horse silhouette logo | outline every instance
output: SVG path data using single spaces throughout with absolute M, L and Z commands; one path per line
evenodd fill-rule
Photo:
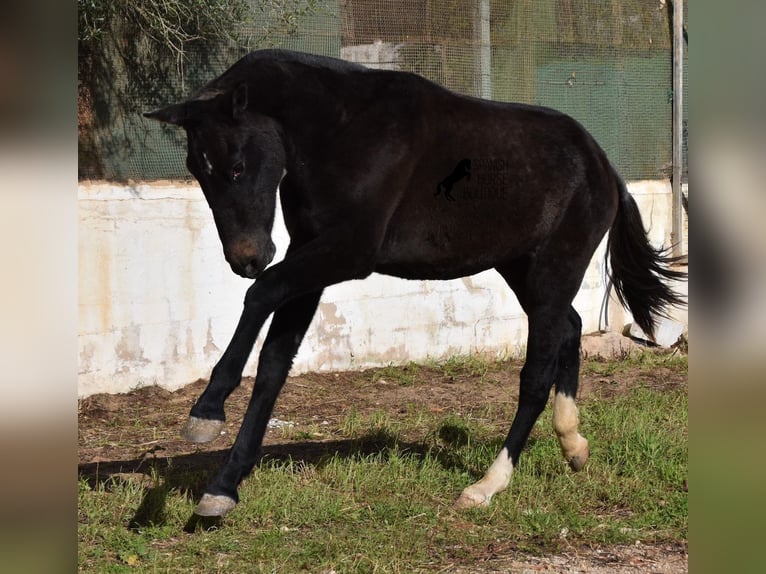
M 434 196 L 438 196 L 442 191 L 447 200 L 455 201 L 455 199 L 451 193 L 453 188 L 456 183 L 464 179 L 470 180 L 471 176 L 471 160 L 467 158 L 460 160 L 453 170 L 448 176 L 438 183 Z

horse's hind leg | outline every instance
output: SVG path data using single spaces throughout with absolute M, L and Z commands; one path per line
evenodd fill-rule
M 553 426 L 558 438 L 563 455 L 573 470 L 578 471 L 582 469 L 589 456 L 588 440 L 578 433 L 579 418 L 575 400 L 577 393 L 579 378 L 580 354 L 580 344 L 582 325 L 581 319 L 574 308 L 570 307 L 568 317 L 567 329 L 560 349 L 555 380 L 556 391 L 553 402 Z
M 573 396 L 576 391 L 579 345 L 579 318 L 570 305 L 579 287 L 587 261 L 584 257 L 574 258 L 553 257 L 562 254 L 540 253 L 541 264 L 528 260 L 498 270 L 515 292 L 529 319 L 527 355 L 520 377 L 519 405 L 510 430 L 499 454 L 482 479 L 464 490 L 456 503 L 457 508 L 464 508 L 488 505 L 493 495 L 507 488 L 513 471 L 534 425 L 547 403 L 554 381 L 560 378 L 561 384 L 557 388 L 563 391 L 562 398 L 557 402 L 560 413 L 554 425 L 564 438 L 568 449 L 571 442 L 576 451 L 572 456 L 580 455 L 582 443 L 576 438 L 576 414 L 572 425 Z
M 560 310 L 549 307 L 529 314 L 529 334 L 526 360 L 520 376 L 520 390 L 517 411 L 511 427 L 500 453 L 481 479 L 464 490 L 456 503 L 457 508 L 464 508 L 488 505 L 493 495 L 505 489 L 509 485 L 513 469 L 517 466 L 520 454 L 535 423 L 547 403 L 556 370 L 556 361 L 561 343 L 560 338 L 561 321 L 556 319 Z

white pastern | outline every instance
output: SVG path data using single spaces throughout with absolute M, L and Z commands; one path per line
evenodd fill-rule
M 507 448 L 503 448 L 493 463 L 486 472 L 482 479 L 463 490 L 462 494 L 455 503 L 456 508 L 469 508 L 481 506 L 488 506 L 492 497 L 497 493 L 507 488 L 510 482 L 513 471 L 513 465 L 510 459 Z
M 561 393 L 556 393 L 553 404 L 553 426 L 556 433 L 564 456 L 574 470 L 580 470 L 589 456 L 588 441 L 578 433 L 579 417 L 577 407 L 573 398 Z

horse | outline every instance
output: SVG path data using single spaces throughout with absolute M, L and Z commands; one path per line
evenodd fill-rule
M 246 55 L 188 99 L 143 115 L 185 129 L 187 136 L 187 167 L 200 186 L 214 219 L 226 259 L 234 273 L 254 281 L 245 294 L 242 313 L 230 342 L 211 373 L 209 383 L 191 409 L 182 437 L 202 444 L 218 437 L 225 420 L 224 401 L 240 383 L 243 369 L 265 320 L 274 315 L 260 352 L 254 388 L 237 436 L 221 469 L 209 481 L 194 514 L 221 517 L 237 506 L 239 485 L 259 461 L 268 421 L 325 287 L 379 273 L 407 279 L 448 280 L 494 268 L 515 294 L 528 318 L 528 336 L 517 410 L 502 448 L 481 479 L 465 488 L 454 505 L 459 509 L 489 505 L 493 496 L 507 488 L 529 434 L 548 401 L 554 386 L 553 425 L 564 457 L 574 471 L 582 469 L 589 456 L 588 440 L 578 432 L 577 395 L 582 323 L 572 304 L 593 254 L 606 232 L 611 282 L 621 303 L 632 311 L 635 322 L 649 335 L 668 305 L 685 304 L 668 283 L 685 277 L 665 250 L 650 246 L 636 203 L 602 149 L 580 123 L 563 113 L 544 107 L 496 102 L 460 95 L 412 73 L 374 69 L 332 58 L 279 50 L 259 50 Z M 470 163 L 475 181 L 483 174 L 502 187 L 445 201 L 433 193 L 458 166 L 461 177 Z M 284 259 L 268 267 L 276 252 L 271 237 L 278 191 L 290 242 Z

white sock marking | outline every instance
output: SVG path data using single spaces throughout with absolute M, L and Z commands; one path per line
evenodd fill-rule
M 491 499 L 496 493 L 500 492 L 508 487 L 513 471 L 513 465 L 510 459 L 507 448 L 504 447 L 500 453 L 481 479 L 474 484 L 466 488 L 461 495 L 456 504 L 459 507 L 464 507 L 484 506 L 488 505 Z
M 578 433 L 579 417 L 577 407 L 573 398 L 560 393 L 555 393 L 553 405 L 553 426 L 558 438 L 562 452 L 567 460 L 575 456 L 582 454 L 587 447 L 587 440 Z

